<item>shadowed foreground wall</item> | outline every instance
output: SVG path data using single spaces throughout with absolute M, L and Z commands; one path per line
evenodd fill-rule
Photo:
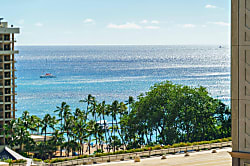
M 233 149 L 231 154 L 233 158 L 233 166 L 250 166 L 250 0 L 232 0 L 231 30 L 231 97 L 232 119 L 232 129 Z

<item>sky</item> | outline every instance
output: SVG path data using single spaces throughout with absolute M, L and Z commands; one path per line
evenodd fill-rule
M 17 35 L 18 45 L 195 45 L 229 45 L 230 41 L 230 1 L 226 0 L 0 0 L 1 8 L 0 17 L 12 24 L 16 27 L 20 27 L 21 34 Z

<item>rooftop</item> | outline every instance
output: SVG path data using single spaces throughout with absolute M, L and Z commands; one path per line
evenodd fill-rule
M 15 33 L 19 33 L 20 32 L 19 28 L 17 28 L 13 27 L 13 26 L 12 24 L 10 28 L 8 25 L 8 22 L 0 22 L 0 33 L 3 34 Z

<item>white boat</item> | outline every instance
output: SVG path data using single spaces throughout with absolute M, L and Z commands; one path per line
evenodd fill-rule
M 52 73 L 46 73 L 45 75 L 41 75 L 40 78 L 56 78 L 56 76 L 51 74 Z

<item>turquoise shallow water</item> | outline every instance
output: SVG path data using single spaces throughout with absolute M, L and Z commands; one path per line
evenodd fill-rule
M 17 70 L 17 111 L 19 117 L 24 110 L 28 110 L 32 114 L 38 115 L 40 117 L 47 113 L 54 114 L 55 107 L 60 105 L 62 101 L 66 101 L 74 110 L 76 107 L 85 108 L 85 106 L 77 101 L 86 97 L 89 93 L 95 96 L 98 101 L 106 100 L 108 102 L 115 100 L 125 101 L 130 95 L 135 97 L 148 90 L 154 83 L 169 80 L 175 83 L 194 86 L 206 86 L 213 97 L 223 100 L 226 104 L 230 105 L 230 52 L 229 47 L 220 48 L 217 46 L 19 46 L 20 54 L 16 56 L 17 62 L 16 66 Z M 58 77 L 47 79 L 41 79 L 39 76 L 47 72 L 50 72 Z

